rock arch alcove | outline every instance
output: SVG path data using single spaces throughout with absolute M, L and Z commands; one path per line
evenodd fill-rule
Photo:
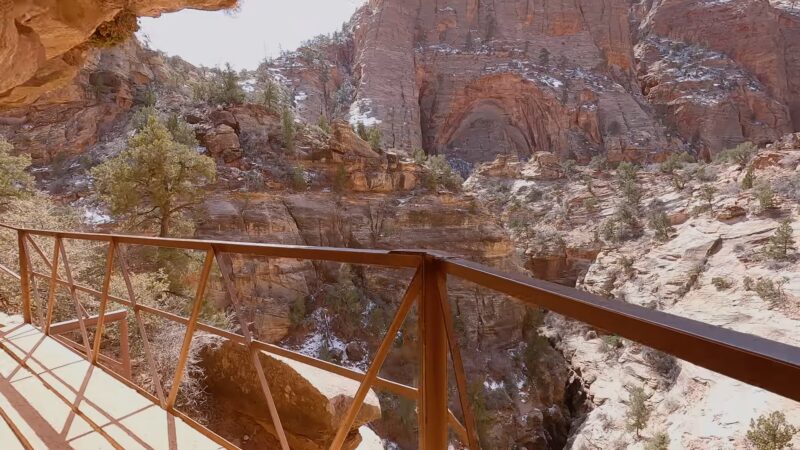
M 475 164 L 494 160 L 497 155 L 506 154 L 525 158 L 538 151 L 545 151 L 563 155 L 568 151 L 568 134 L 572 123 L 570 111 L 556 98 L 556 91 L 540 87 L 534 82 L 515 74 L 506 73 L 490 75 L 474 80 L 459 88 L 439 84 L 434 88 L 422 89 L 421 105 L 428 106 L 427 117 L 442 118 L 423 125 L 423 137 L 429 148 L 436 153 Z M 425 96 L 435 96 L 436 101 L 426 101 Z

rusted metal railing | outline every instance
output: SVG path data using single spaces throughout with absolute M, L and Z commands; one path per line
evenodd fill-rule
M 0 271 L 20 281 L 24 321 L 32 323 L 31 284 L 41 279 L 49 284 L 46 308 L 40 308 L 44 333 L 51 334 L 61 329 L 59 324 L 50 325 L 57 287 L 66 287 L 70 292 L 78 317 L 78 327 L 84 338 L 84 352 L 92 363 L 98 364 L 104 327 L 114 316 L 107 312 L 109 301 L 132 309 L 144 347 L 145 358 L 155 385 L 156 397 L 120 376 L 121 380 L 225 447 L 234 448 L 232 444 L 196 423 L 174 408 L 193 333 L 198 330 L 225 338 L 245 347 L 250 355 L 282 447 L 288 450 L 288 442 L 265 375 L 258 359 L 258 352 L 276 354 L 361 383 L 331 445 L 331 449 L 341 449 L 370 388 L 383 390 L 418 401 L 419 448 L 430 450 L 447 448 L 450 427 L 472 449 L 480 448 L 467 388 L 466 376 L 447 296 L 447 278 L 452 276 L 513 297 L 527 305 L 538 306 L 668 353 L 692 363 L 800 402 L 800 348 L 619 301 L 608 300 L 564 286 L 500 272 L 482 265 L 427 250 L 406 250 L 394 251 L 295 246 L 35 230 L 2 226 L 16 231 L 20 258 L 19 274 L 4 266 Z M 365 373 L 320 360 L 255 339 L 248 329 L 236 290 L 233 286 L 230 256 L 234 254 L 325 261 L 396 268 L 413 268 L 415 272 L 370 366 Z M 189 318 L 138 303 L 131 282 L 124 248 L 132 245 L 203 251 L 205 256 Z M 406 386 L 380 377 L 379 372 L 406 317 L 414 304 L 418 305 L 420 354 L 419 387 Z M 186 331 L 170 391 L 164 393 L 142 318 L 143 312 L 185 325 Z M 76 284 L 72 278 L 63 244 L 64 239 L 108 242 L 103 283 L 100 291 Z M 198 321 L 210 272 L 215 261 L 221 273 L 225 291 L 235 312 L 242 334 L 233 333 Z M 463 425 L 448 408 L 448 354 L 452 362 L 463 419 Z M 99 314 L 90 321 L 76 295 L 78 291 L 99 298 Z M 127 298 L 116 297 L 109 292 L 115 261 L 126 284 Z M 50 260 L 35 242 L 33 236 L 54 239 L 54 252 Z M 37 272 L 30 263 L 31 247 L 44 261 L 51 274 Z M 90 325 L 97 327 L 93 346 L 88 341 L 85 328 Z M 66 280 L 57 275 L 60 261 L 64 264 Z

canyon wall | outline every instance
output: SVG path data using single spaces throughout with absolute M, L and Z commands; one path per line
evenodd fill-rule
M 762 145 L 800 128 L 798 108 L 798 31 L 800 15 L 785 2 L 754 0 L 724 2 L 679 0 L 636 2 L 628 0 L 579 1 L 429 2 L 373 0 L 361 9 L 346 27 L 350 60 L 344 62 L 355 90 L 344 117 L 380 128 L 385 146 L 407 149 L 420 148 L 472 164 L 493 160 L 498 153 L 526 158 L 538 151 L 557 153 L 562 159 L 589 160 L 594 154 L 607 154 L 611 160 L 662 160 L 664 152 L 680 149 L 694 151 L 705 157 L 748 140 Z M 308 67 L 303 78 L 288 76 L 289 85 L 320 94 L 324 90 L 308 88 Z M 278 68 L 296 65 L 291 58 L 276 63 Z M 307 119 L 316 120 L 322 108 L 313 108 Z M 324 92 L 333 93 L 340 85 L 334 83 Z M 302 103 L 321 101 L 303 96 Z

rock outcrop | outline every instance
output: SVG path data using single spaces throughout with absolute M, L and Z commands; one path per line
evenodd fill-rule
M 127 2 L 60 0 L 49 0 L 32 3 L 4 0 L 0 5 L 0 75 L 0 106 L 24 106 L 32 103 L 44 95 L 69 85 L 81 69 L 87 55 L 92 52 L 88 43 L 100 25 L 114 21 L 120 14 L 127 13 L 136 16 L 154 16 L 187 8 L 211 10 L 233 7 L 237 0 L 138 0 Z
M 278 356 L 259 352 L 259 360 L 262 366 L 291 448 L 302 450 L 328 449 L 343 417 L 352 403 L 352 397 L 358 388 L 358 382 L 343 378 L 314 367 Z M 200 350 L 200 365 L 203 369 L 206 385 L 214 401 L 214 418 L 224 422 L 227 427 L 239 429 L 239 434 L 248 436 L 247 441 L 239 443 L 242 448 L 272 448 L 279 445 L 267 404 L 249 355 L 244 347 L 229 341 L 217 342 L 211 341 Z M 353 429 L 343 445 L 344 449 L 353 450 L 362 441 L 358 428 L 381 417 L 381 410 L 377 396 L 370 390 L 356 418 Z

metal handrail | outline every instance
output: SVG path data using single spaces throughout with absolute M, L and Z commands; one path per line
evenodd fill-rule
M 607 299 L 571 288 L 522 276 L 509 274 L 472 262 L 429 250 L 370 250 L 150 237 L 108 234 L 47 231 L 0 225 L 17 231 L 20 254 L 20 269 L 25 321 L 30 323 L 30 291 L 26 284 L 35 279 L 48 280 L 52 293 L 58 285 L 99 297 L 101 302 L 95 353 L 96 358 L 103 329 L 103 315 L 109 300 L 133 309 L 138 322 L 140 312 L 151 314 L 186 325 L 187 331 L 180 359 L 185 361 L 192 332 L 196 329 L 223 337 L 246 347 L 253 356 L 259 351 L 280 355 L 362 383 L 330 448 L 340 449 L 369 388 L 383 389 L 418 401 L 420 448 L 435 449 L 446 447 L 448 426 L 453 427 L 460 438 L 472 448 L 480 448 L 466 388 L 465 374 L 447 300 L 447 276 L 452 276 L 513 297 L 527 305 L 538 306 L 673 355 L 686 361 L 800 402 L 800 385 L 792 381 L 800 378 L 800 348 L 640 306 Z M 237 317 L 243 325 L 237 295 L 230 282 L 232 275 L 229 258 L 231 254 L 317 260 L 400 268 L 415 268 L 416 272 L 369 370 L 365 373 L 323 361 L 252 338 L 244 324 L 241 335 L 196 321 L 210 266 L 215 260 L 222 273 L 227 293 L 237 310 Z M 206 258 L 191 316 L 187 318 L 137 303 L 130 287 L 128 300 L 110 295 L 108 285 L 116 259 L 128 283 L 127 265 L 122 251 L 125 244 L 205 251 Z M 65 239 L 109 242 L 103 291 L 98 291 L 60 278 L 56 269 L 59 261 L 54 257 L 50 275 L 34 271 L 30 263 L 28 243 L 35 244 L 31 236 L 51 237 L 58 243 Z M 410 387 L 379 377 L 378 373 L 399 327 L 414 302 L 418 302 L 421 351 L 420 388 Z M 463 426 L 447 408 L 447 354 L 452 358 L 464 421 Z M 253 360 L 283 448 L 288 447 L 268 386 L 255 356 Z M 181 374 L 177 370 L 169 397 L 159 392 L 159 398 L 143 393 L 172 412 Z M 204 433 L 228 448 L 233 445 L 205 429 Z M 47 259 L 37 246 L 38 256 Z

